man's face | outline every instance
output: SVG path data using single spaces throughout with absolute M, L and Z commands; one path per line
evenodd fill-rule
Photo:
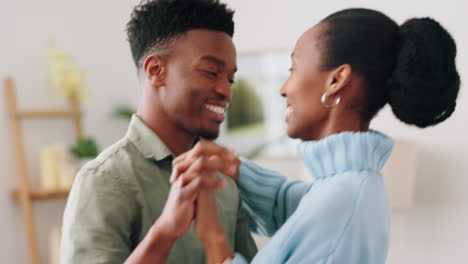
M 173 47 L 166 61 L 166 67 L 165 86 L 159 88 L 160 105 L 170 121 L 178 128 L 194 136 L 199 136 L 209 139 L 214 139 L 219 135 L 220 125 L 225 119 L 224 113 L 231 99 L 231 87 L 236 69 L 236 52 L 231 37 L 223 32 L 208 30 L 197 29 L 189 31 L 175 40 Z

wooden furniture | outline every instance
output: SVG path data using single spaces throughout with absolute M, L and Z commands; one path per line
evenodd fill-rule
M 19 188 L 12 192 L 12 198 L 20 203 L 22 210 L 27 237 L 31 263 L 36 264 L 40 264 L 40 258 L 38 248 L 38 241 L 35 228 L 32 204 L 32 201 L 39 200 L 47 200 L 51 199 L 64 198 L 68 196 L 69 190 L 65 189 L 53 190 L 43 190 L 30 186 L 25 157 L 21 125 L 21 120 L 32 119 L 67 118 L 72 120 L 74 125 L 77 138 L 81 138 L 83 135 L 81 123 L 81 113 L 78 97 L 73 95 L 69 97 L 69 109 L 58 110 L 56 109 L 45 109 L 30 111 L 22 111 L 18 110 L 14 83 L 11 78 L 7 78 L 4 82 L 6 95 L 6 105 L 8 109 L 8 113 L 11 130 L 11 134 L 15 150 L 17 173 Z
M 418 146 L 413 142 L 408 140 L 398 139 L 395 142 L 393 150 L 382 172 L 385 178 L 385 182 L 389 193 L 392 209 L 397 210 L 408 210 L 412 208 L 414 203 L 414 197 L 416 178 L 418 173 L 419 153 Z

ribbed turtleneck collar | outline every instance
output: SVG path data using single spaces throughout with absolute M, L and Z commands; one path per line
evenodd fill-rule
M 316 179 L 324 178 L 349 171 L 354 171 L 371 170 L 380 171 L 383 167 L 389 156 L 393 147 L 393 140 L 381 133 L 374 131 L 366 132 L 344 132 L 332 135 L 317 141 L 304 141 L 298 144 L 298 152 Z

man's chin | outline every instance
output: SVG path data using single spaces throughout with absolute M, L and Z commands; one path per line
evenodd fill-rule
M 215 140 L 219 135 L 219 130 L 217 131 L 211 131 L 203 130 L 198 133 L 198 136 L 207 140 Z

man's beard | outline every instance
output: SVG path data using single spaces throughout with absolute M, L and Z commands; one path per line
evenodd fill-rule
M 211 132 L 206 130 L 200 130 L 202 131 L 198 131 L 197 135 L 201 138 L 212 141 L 219 137 L 219 131 L 215 132 Z

